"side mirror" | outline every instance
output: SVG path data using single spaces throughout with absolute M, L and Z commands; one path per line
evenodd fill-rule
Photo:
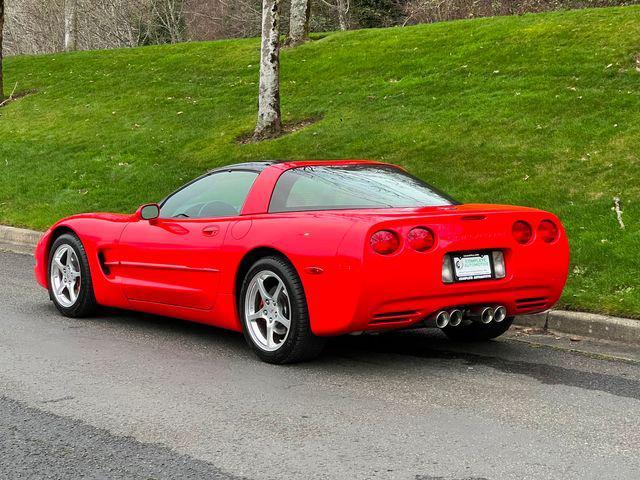
M 154 203 L 152 204 L 147 204 L 143 205 L 137 210 L 136 215 L 139 218 L 143 220 L 153 220 L 158 218 L 160 214 L 160 209 L 158 205 Z

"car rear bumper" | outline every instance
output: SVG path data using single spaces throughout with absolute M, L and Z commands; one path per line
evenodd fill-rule
M 354 302 L 336 303 L 331 311 L 324 309 L 310 310 L 314 334 L 326 336 L 339 335 L 362 331 L 374 331 L 407 328 L 423 322 L 440 310 L 465 309 L 480 306 L 505 306 L 508 316 L 541 312 L 550 308 L 558 301 L 562 291 L 557 285 L 564 284 L 563 280 L 558 283 L 527 282 L 512 281 L 486 281 L 470 282 L 461 289 L 459 285 L 443 285 L 426 288 L 420 293 L 415 292 L 415 284 L 396 283 L 393 293 L 388 290 L 362 290 Z M 359 289 L 353 283 L 351 288 L 345 290 L 349 295 Z M 404 294 L 394 291 L 404 286 Z
M 464 293 L 441 292 L 418 297 L 399 298 L 386 302 L 369 305 L 364 305 L 362 311 L 356 315 L 348 328 L 355 331 L 360 330 L 376 330 L 405 328 L 428 318 L 433 314 L 441 310 L 450 310 L 454 308 L 464 309 L 479 306 L 504 306 L 509 316 L 539 312 L 547 309 L 556 303 L 559 297 L 559 293 L 553 289 L 545 286 L 522 286 L 515 288 L 499 288 L 486 282 L 486 286 L 478 286 L 477 290 Z
M 449 251 L 443 250 L 424 255 L 406 254 L 395 257 L 368 257 L 358 265 L 354 262 L 337 266 L 335 275 L 318 276 L 308 294 L 312 328 L 317 335 L 338 335 L 361 331 L 405 328 L 421 322 L 440 310 L 446 309 L 501 305 L 506 308 L 508 316 L 541 312 L 552 307 L 560 298 L 567 278 L 569 259 L 568 245 L 564 241 L 551 247 L 532 248 L 526 255 L 506 251 L 507 272 L 505 278 L 452 283 L 444 283 L 442 279 L 442 260 Z

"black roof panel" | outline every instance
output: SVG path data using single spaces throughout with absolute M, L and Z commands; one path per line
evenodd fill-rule
M 261 172 L 269 166 L 274 164 L 281 163 L 285 162 L 281 160 L 265 160 L 263 161 L 259 161 L 247 162 L 232 164 L 214 168 L 207 173 L 220 171 L 243 170 L 253 170 Z

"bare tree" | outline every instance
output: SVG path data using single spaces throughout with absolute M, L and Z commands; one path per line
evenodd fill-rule
M 77 49 L 77 0 L 64 0 L 64 47 L 65 51 L 73 51 Z
M 261 32 L 262 8 L 262 0 L 185 0 L 185 21 L 188 40 L 208 40 L 224 38 L 249 37 L 259 36 Z
M 279 14 L 280 0 L 263 0 L 261 57 L 259 91 L 259 107 L 257 124 L 254 133 L 254 139 L 258 140 L 279 136 L 282 130 L 280 104 L 280 92 L 279 77 L 280 63 L 279 59 L 280 47 L 280 29 Z
M 4 0 L 0 0 L 0 101 L 4 100 L 3 75 L 3 41 L 4 19 Z
M 185 2 L 182 0 L 152 0 L 153 22 L 161 33 L 165 36 L 169 43 L 178 43 L 184 41 L 185 25 Z
M 62 50 L 63 42 L 64 23 L 63 18 L 64 5 L 62 0 L 5 0 L 5 20 L 3 45 L 5 55 L 34 54 L 50 53 Z
M 349 0 L 337 0 L 337 4 L 339 25 L 341 30 L 348 30 L 349 26 L 349 16 L 350 4 Z
M 325 0 L 320 0 L 327 6 L 336 10 L 338 14 L 338 22 L 340 30 L 349 30 L 349 20 L 350 0 L 336 0 L 335 5 Z
M 287 41 L 288 45 L 294 47 L 306 42 L 309 38 L 309 26 L 311 7 L 311 0 L 291 0 L 290 18 L 289 33 Z

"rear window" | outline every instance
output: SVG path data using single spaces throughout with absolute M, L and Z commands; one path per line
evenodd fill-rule
M 283 173 L 276 184 L 268 211 L 275 212 L 372 208 L 391 208 L 453 205 L 455 201 L 417 178 L 396 167 L 383 165 L 350 165 L 348 166 L 315 166 L 294 168 Z

